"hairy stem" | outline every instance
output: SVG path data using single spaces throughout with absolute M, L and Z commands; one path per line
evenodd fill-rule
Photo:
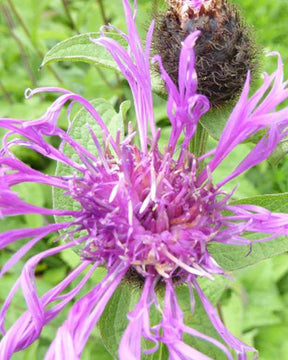
M 31 35 L 27 27 L 23 21 L 12 0 L 7 0 L 8 3 L 13 14 L 19 23 L 21 27 L 33 46 L 41 60 L 43 59 L 44 55 L 33 42 L 31 38 Z M 59 83 L 63 83 L 61 79 L 55 70 L 49 65 L 48 64 L 48 68 L 54 76 Z
M 71 15 L 68 2 L 67 0 L 62 0 L 63 5 L 67 16 L 71 25 L 71 28 L 76 32 L 79 34 L 79 31 Z
M 29 58 L 21 41 L 14 31 L 14 24 L 8 8 L 3 5 L 2 4 L 1 9 L 2 11 L 7 24 L 12 37 L 13 37 L 19 48 L 24 66 L 28 75 L 30 78 L 34 87 L 38 86 L 37 85 L 37 81 L 32 68 L 29 61 Z
M 109 20 L 106 15 L 104 6 L 102 0 L 97 0 L 98 4 L 99 5 L 102 18 L 106 26 L 107 25 L 109 24 Z

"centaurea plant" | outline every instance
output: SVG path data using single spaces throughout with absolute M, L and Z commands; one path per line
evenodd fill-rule
M 81 96 L 60 88 L 42 88 L 26 91 L 27 99 L 41 92 L 59 92 L 59 97 L 38 120 L 0 119 L 0 126 L 8 131 L 4 138 L 1 152 L 0 203 L 2 217 L 33 213 L 56 216 L 58 221 L 36 228 L 8 230 L 0 235 L 0 249 L 22 239 L 28 239 L 2 268 L 0 276 L 4 275 L 36 244 L 48 234 L 59 232 L 57 246 L 31 257 L 26 263 L 18 280 L 7 297 L 0 314 L 0 328 L 4 335 L 0 345 L 0 358 L 7 360 L 16 352 L 28 347 L 39 337 L 44 326 L 57 316 L 67 304 L 75 298 L 97 267 L 105 266 L 108 274 L 89 292 L 74 303 L 65 322 L 59 329 L 44 359 L 80 359 L 90 334 L 116 289 L 130 271 L 136 272 L 142 280 L 142 294 L 134 309 L 128 316 L 128 325 L 120 342 L 118 355 L 121 360 L 141 359 L 141 353 L 154 353 L 162 342 L 166 346 L 171 360 L 182 359 L 205 360 L 211 358 L 185 342 L 183 338 L 185 334 L 205 340 L 221 350 L 228 359 L 233 360 L 233 351 L 239 360 L 248 359 L 248 352 L 257 353 L 254 348 L 241 342 L 226 329 L 213 306 L 199 285 L 199 277 L 205 277 L 212 280 L 218 274 L 226 276 L 225 270 L 218 265 L 209 251 L 209 245 L 214 242 L 229 245 L 250 245 L 253 251 L 253 242 L 269 241 L 281 235 L 288 236 L 288 214 L 273 213 L 259 206 L 231 203 L 232 194 L 225 191 L 225 184 L 269 157 L 283 138 L 287 136 L 288 108 L 276 109 L 288 96 L 287 82 L 283 82 L 283 64 L 278 54 L 278 69 L 271 75 L 264 74 L 263 85 L 249 98 L 250 72 L 239 99 L 229 118 L 215 149 L 198 158 L 189 152 L 189 144 L 195 133 L 200 117 L 209 110 L 209 100 L 197 92 L 194 46 L 200 33 L 197 31 L 188 36 L 183 43 L 180 56 L 178 86 L 174 84 L 162 65 L 160 55 L 153 58 L 159 68 L 168 93 L 167 114 L 171 124 L 171 132 L 164 151 L 160 151 L 158 145 L 161 134 L 154 121 L 150 65 L 150 52 L 154 22 L 150 27 L 143 47 L 135 23 L 135 17 L 128 0 L 123 0 L 128 33 L 115 29 L 127 41 L 128 51 L 103 31 L 100 38 L 91 40 L 109 51 L 129 84 L 133 96 L 137 122 L 136 131 L 130 127 L 125 135 L 119 131 L 113 136 L 93 105 Z M 70 248 L 81 250 L 81 263 L 57 285 L 39 298 L 36 288 L 35 269 L 39 261 Z M 83 106 L 103 131 L 103 142 L 88 128 L 95 145 L 95 152 L 90 152 L 57 125 L 59 113 L 65 104 L 77 102 Z M 63 191 L 63 196 L 70 197 L 79 204 L 79 209 L 44 208 L 29 204 L 19 198 L 12 186 L 28 182 L 45 184 Z M 188 326 L 184 321 L 175 290 L 179 284 L 189 287 L 191 305 L 197 293 L 213 326 L 222 338 L 221 342 Z M 70 175 L 48 175 L 31 168 L 16 157 L 10 149 L 15 145 L 29 148 L 71 169 Z M 263 135 L 248 155 L 219 183 L 213 183 L 213 173 L 236 146 L 261 130 Z M 21 287 L 28 309 L 6 332 L 4 327 L 5 317 L 15 293 Z M 47 136 L 59 137 L 63 144 L 58 148 L 53 147 L 47 140 Z M 159 312 L 159 320 L 156 325 L 149 320 L 152 308 Z M 63 149 L 70 147 L 79 158 L 69 158 Z M 148 349 L 142 349 L 141 342 L 142 337 L 154 345 Z M 165 291 L 163 302 L 159 301 L 156 290 L 160 287 Z M 261 234 L 260 238 L 252 242 L 247 234 Z M 79 278 L 78 284 L 71 290 L 69 286 Z

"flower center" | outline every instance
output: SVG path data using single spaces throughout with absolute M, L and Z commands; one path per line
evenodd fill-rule
M 211 184 L 197 188 L 196 183 L 196 161 L 190 153 L 186 158 L 178 161 L 173 160 L 169 151 L 163 155 L 156 151 L 151 151 L 147 154 L 143 154 L 133 145 L 124 145 L 121 150 L 121 158 L 118 162 L 111 158 L 111 162 L 94 164 L 94 171 L 90 171 L 77 187 L 77 193 L 72 194 L 73 198 L 82 204 L 85 227 L 89 234 L 89 239 L 82 253 L 82 257 L 109 264 L 114 258 L 119 257 L 127 261 L 144 277 L 148 267 L 164 277 L 179 276 L 179 266 L 186 267 L 191 270 L 200 267 L 205 268 L 205 256 L 207 243 L 213 239 L 213 235 L 221 225 L 221 215 L 217 206 L 217 193 Z

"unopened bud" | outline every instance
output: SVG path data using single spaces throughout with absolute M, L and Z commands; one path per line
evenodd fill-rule
M 207 96 L 213 106 L 217 107 L 237 96 L 242 89 L 248 70 L 255 70 L 257 54 L 249 29 L 242 19 L 236 6 L 229 4 L 227 0 L 166 0 L 170 7 L 165 13 L 158 16 L 156 22 L 156 28 L 154 34 L 154 51 L 161 56 L 164 67 L 174 82 L 178 83 L 179 58 L 182 42 L 188 35 L 196 30 L 200 30 L 201 34 L 198 39 L 195 46 L 196 64 L 196 69 L 198 80 L 198 92 Z

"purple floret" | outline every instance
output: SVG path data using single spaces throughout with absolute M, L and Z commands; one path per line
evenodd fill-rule
M 36 228 L 8 230 L 0 235 L 0 250 L 21 239 L 28 239 L 3 267 L 0 276 L 4 275 L 14 265 L 38 242 L 50 233 L 58 233 L 59 245 L 34 256 L 28 260 L 4 304 L 0 316 L 0 327 L 4 336 L 0 344 L 0 358 L 7 360 L 16 352 L 27 347 L 39 337 L 44 326 L 54 319 L 79 292 L 99 265 L 108 268 L 106 277 L 88 293 L 74 303 L 65 322 L 59 329 L 46 355 L 45 360 L 68 359 L 80 359 L 88 339 L 115 290 L 129 271 L 137 272 L 143 281 L 142 295 L 132 312 L 127 315 L 129 322 L 119 346 L 120 360 L 140 359 L 143 352 L 154 353 L 161 342 L 167 346 L 170 360 L 187 359 L 207 360 L 211 358 L 184 342 L 183 334 L 203 339 L 218 348 L 231 360 L 235 351 L 238 360 L 247 359 L 247 353 L 257 351 L 237 339 L 226 329 L 214 308 L 199 285 L 198 278 L 205 277 L 212 280 L 217 273 L 225 276 L 225 270 L 220 267 L 209 252 L 209 244 L 213 242 L 235 245 L 252 245 L 246 234 L 264 234 L 258 241 L 266 241 L 281 235 L 288 235 L 288 215 L 269 211 L 259 206 L 229 204 L 232 194 L 225 192 L 223 185 L 267 158 L 287 134 L 288 108 L 275 110 L 288 96 L 287 82 L 283 82 L 283 64 L 278 54 L 278 69 L 271 75 L 265 75 L 263 85 L 252 97 L 248 97 L 250 77 L 248 73 L 244 89 L 226 125 L 216 148 L 198 159 L 190 153 L 188 146 L 196 130 L 200 117 L 209 110 L 209 101 L 205 96 L 197 93 L 197 75 L 194 68 L 195 58 L 193 47 L 200 32 L 194 32 L 184 41 L 180 59 L 178 88 L 172 81 L 163 67 L 159 55 L 153 59 L 158 63 L 168 93 L 167 112 L 171 125 L 171 133 L 164 152 L 160 151 L 158 145 L 161 134 L 154 121 L 150 69 L 150 51 L 153 29 L 152 22 L 143 48 L 135 23 L 135 17 L 127 0 L 123 0 L 128 31 L 127 35 L 117 30 L 127 42 L 128 51 L 105 33 L 98 40 L 90 39 L 109 51 L 128 82 L 132 92 L 137 120 L 137 129 L 121 137 L 119 132 L 114 138 L 94 107 L 83 97 L 60 88 L 44 88 L 27 91 L 27 98 L 42 92 L 59 92 L 60 96 L 40 119 L 29 121 L 10 119 L 0 119 L 0 126 L 7 130 L 0 155 L 0 204 L 2 217 L 34 213 L 62 217 L 64 221 Z M 59 284 L 40 297 L 36 290 L 35 268 L 41 260 L 69 248 L 79 250 L 79 244 L 81 249 L 81 263 Z M 77 102 L 90 113 L 103 131 L 104 146 L 89 127 L 90 134 L 95 146 L 95 152 L 90 152 L 57 125 L 59 113 L 65 104 Z M 79 210 L 42 208 L 27 203 L 12 189 L 14 185 L 28 182 L 41 183 L 59 189 L 79 205 Z M 190 302 L 194 302 L 193 288 L 198 295 L 214 327 L 222 338 L 223 343 L 185 325 L 183 313 L 178 303 L 175 289 L 179 283 L 190 288 Z M 30 148 L 46 157 L 66 165 L 71 170 L 69 176 L 47 175 L 31 168 L 19 160 L 9 149 L 15 145 Z M 261 130 L 267 130 L 254 148 L 220 183 L 213 183 L 213 173 L 236 146 Z M 7 312 L 17 288 L 21 288 L 27 305 L 27 310 L 6 333 L 4 323 Z M 58 136 L 63 142 L 58 149 L 47 143 L 47 136 Z M 163 305 L 158 302 L 156 291 L 160 283 L 166 289 Z M 160 313 L 159 324 L 150 324 L 150 312 L 153 307 Z M 69 158 L 63 148 L 71 147 L 78 158 Z M 142 337 L 151 342 L 152 348 L 141 349 Z M 78 285 L 67 292 L 70 284 L 78 279 Z M 133 140 L 138 136 L 140 149 Z

